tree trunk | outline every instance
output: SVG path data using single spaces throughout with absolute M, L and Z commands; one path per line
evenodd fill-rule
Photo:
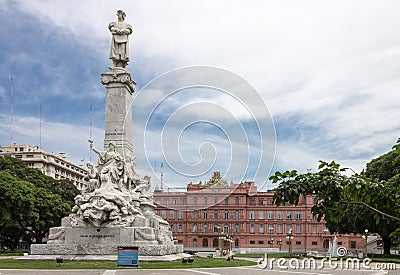
M 388 236 L 382 236 L 383 244 L 384 254 L 386 254 L 390 255 L 391 253 L 390 254 L 391 242 L 391 238 Z
M 43 243 L 43 239 L 45 235 L 43 232 L 38 232 L 36 233 L 35 231 L 34 237 L 35 235 L 36 243 L 37 244 L 41 244 Z

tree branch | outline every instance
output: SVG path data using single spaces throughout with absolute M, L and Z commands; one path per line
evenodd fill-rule
M 17 221 L 18 224 L 25 230 L 29 232 L 33 233 L 34 231 L 28 227 L 25 226 L 21 221 Z
M 400 221 L 400 218 L 398 217 L 393 216 L 383 212 L 371 206 L 364 202 L 354 202 L 344 201 L 340 201 L 340 203 L 350 204 L 354 204 L 363 205 L 367 207 L 375 212 L 379 213 L 380 214 L 395 220 L 398 221 Z

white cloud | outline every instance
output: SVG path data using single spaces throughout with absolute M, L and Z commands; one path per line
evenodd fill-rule
M 142 74 L 163 73 L 177 67 L 198 64 L 213 65 L 231 70 L 250 82 L 261 94 L 277 121 L 290 124 L 290 118 L 296 117 L 296 125 L 301 133 L 291 133 L 291 135 L 304 135 L 300 140 L 279 132 L 277 162 L 279 167 L 303 169 L 315 165 L 319 159 L 336 158 L 359 169 L 370 157 L 385 153 L 398 138 L 400 130 L 397 122 L 400 115 L 400 107 L 398 65 L 400 61 L 400 38 L 395 27 L 400 23 L 400 3 L 396 1 L 334 1 L 330 2 L 312 1 L 255 1 L 250 3 L 243 1 L 203 1 L 198 3 L 177 1 L 154 1 L 150 2 L 134 1 L 44 1 L 17 1 L 17 8 L 39 18 L 43 31 L 48 31 L 53 35 L 62 29 L 70 33 L 72 38 L 98 54 L 98 58 L 107 60 L 110 35 L 107 29 L 108 23 L 116 18 L 115 11 L 121 8 L 127 12 L 127 21 L 133 25 L 134 33 L 131 38 L 132 67 L 127 69 L 137 71 L 143 70 Z M 243 118 L 247 115 L 237 104 L 222 97 L 214 97 L 213 102 L 235 109 L 237 117 Z M 153 104 L 160 94 L 156 92 L 140 102 L 142 109 Z M 93 88 L 93 95 L 102 99 L 101 85 Z M 169 107 L 185 103 L 184 98 L 174 98 L 175 102 L 169 102 Z M 137 59 L 147 64 L 143 67 L 135 67 Z M 61 134 L 57 137 L 67 143 L 67 137 Z M 202 110 L 193 110 L 193 116 L 200 115 Z M 301 127 L 309 127 L 314 130 L 302 131 Z M 4 2 L 0 6 L 6 10 Z M 58 87 L 52 87 L 55 93 Z M 58 77 L 62 79 L 62 71 Z
M 49 152 L 57 153 L 62 152 L 66 153 L 68 158 L 76 164 L 80 164 L 81 158 L 88 162 L 92 153 L 90 153 L 88 141 L 89 137 L 89 128 L 75 124 L 42 121 L 42 130 L 40 133 L 40 119 L 36 117 L 28 117 L 14 116 L 12 126 L 9 121 L 9 116 L 2 115 L 0 121 L 1 125 L 0 129 L 4 129 L 0 133 L 3 146 L 11 143 L 24 144 L 35 146 L 40 146 L 40 142 L 43 149 Z M 93 139 L 98 148 L 103 148 L 104 129 L 93 128 L 92 131 Z M 12 135 L 13 140 L 10 140 Z

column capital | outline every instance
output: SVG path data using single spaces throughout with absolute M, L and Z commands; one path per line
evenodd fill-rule
M 128 71 L 122 68 L 114 67 L 110 67 L 110 72 L 102 73 L 101 76 L 101 81 L 103 85 L 107 85 L 112 83 L 119 84 L 125 84 L 128 88 L 130 93 L 132 94 L 134 93 L 136 88 L 136 84 L 135 82 Z

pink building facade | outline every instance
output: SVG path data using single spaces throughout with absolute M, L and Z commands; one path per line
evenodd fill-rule
M 314 199 L 310 196 L 301 198 L 298 205 L 288 205 L 277 207 L 273 204 L 273 191 L 259 192 L 253 182 L 244 182 L 237 184 L 229 184 L 220 177 L 219 173 L 215 172 L 211 180 L 204 183 L 195 184 L 189 183 L 186 192 L 168 192 L 154 191 L 154 198 L 157 213 L 169 222 L 172 233 L 178 244 L 183 244 L 186 251 L 213 251 L 218 248 L 229 247 L 236 253 L 276 251 L 290 251 L 296 253 L 305 253 L 313 251 L 328 251 L 329 245 L 335 235 L 327 229 L 324 221 L 318 222 L 310 210 L 314 203 Z M 344 235 L 336 235 L 338 246 L 342 246 L 349 250 L 365 249 L 365 241 L 361 235 L 348 234 Z

